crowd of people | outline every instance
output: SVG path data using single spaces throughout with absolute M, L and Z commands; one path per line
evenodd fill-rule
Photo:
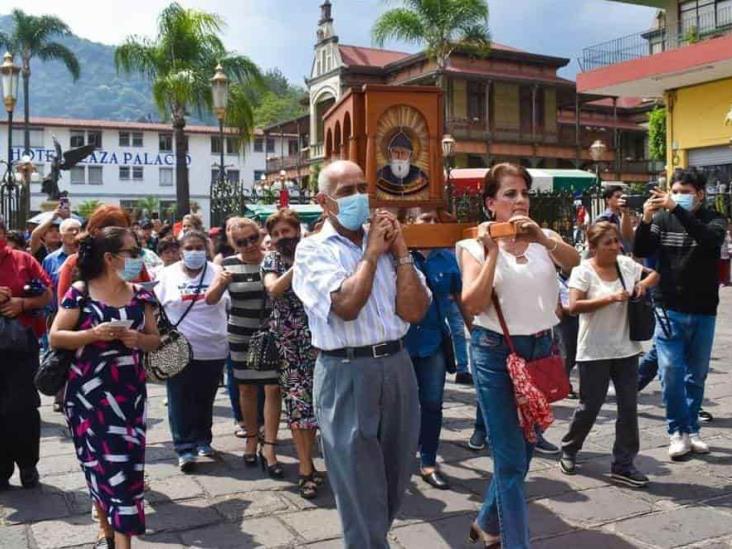
M 65 416 L 99 525 L 98 547 L 129 548 L 133 536 L 144 534 L 146 355 L 160 346 L 159 320 L 161 315 L 189 341 L 193 357 L 181 372 L 166 381 L 168 422 L 180 471 L 192 474 L 199 459 L 216 456 L 212 434 L 214 399 L 225 377 L 235 434 L 242 439 L 242 466 L 257 467 L 274 479 L 287 475 L 277 456 L 281 415 L 289 426 L 298 461 L 297 491 L 305 499 L 317 498 L 326 479 L 336 498 L 346 547 L 388 547 L 387 535 L 415 470 L 429 486 L 446 491 L 451 483 L 437 462 L 447 373 L 455 374 L 454 382 L 475 386 L 476 423 L 467 447 L 480 452 L 488 442 L 495 469 L 476 520 L 467 526 L 469 539 L 486 547 L 529 548 L 530 538 L 524 482 L 534 450 L 558 454 L 561 473 L 578 474 L 577 458 L 612 385 L 618 412 L 610 477 L 626 487 L 641 488 L 650 481 L 633 463 L 640 447 L 636 396 L 658 373 L 666 412 L 670 459 L 711 451 L 700 435 L 700 423 L 713 418 L 701 409 L 712 346 L 720 285 L 728 283 L 719 260 L 730 239 L 725 218 L 704 205 L 704 178 L 694 170 L 677 170 L 668 189 L 653 189 L 636 224 L 631 222 L 622 188 L 606 189 L 607 210 L 587 228 L 585 255 L 531 218 L 531 176 L 522 166 L 496 164 L 485 177 L 482 199 L 491 220 L 479 226 L 477 237 L 459 241 L 454 249 L 408 249 L 398 216 L 384 209 L 370 209 L 364 172 L 351 161 L 333 161 L 320 172 L 318 201 L 324 215 L 312 228 L 301 222 L 295 210 L 279 209 L 263 225 L 244 217 L 231 217 L 223 227 L 205 231 L 199 217 L 188 214 L 176 228 L 151 219 L 135 223 L 119 206 L 101 205 L 83 224 L 62 207 L 27 234 L 11 232 L 0 221 L 0 347 L 8 358 L 0 372 L 0 436 L 15 442 L 0 449 L 0 490 L 6 488 L 17 465 L 24 488 L 39 483 L 40 400 L 32 382 L 42 348 L 74 350 L 65 386 L 54 399 L 54 409 Z M 531 362 L 553 356 L 558 343 L 568 377 L 576 365 L 580 378 L 568 395 L 578 401 L 568 429 L 556 447 L 543 436 L 553 421 L 551 406 L 515 359 Z M 648 353 L 630 336 L 629 303 L 652 295 L 657 323 Z M 262 345 L 263 334 L 273 339 L 277 363 L 252 360 L 252 345 Z M 414 223 L 441 223 L 439 211 L 423 207 L 408 214 Z M 316 471 L 313 461 L 318 432 L 327 471 Z M 510 238 L 491 235 L 494 222 L 514 227 Z

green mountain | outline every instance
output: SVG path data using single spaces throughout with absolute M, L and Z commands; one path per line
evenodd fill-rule
M 159 115 L 151 99 L 150 84 L 136 75 L 116 74 L 113 58 L 115 47 L 93 42 L 73 35 L 57 39 L 75 53 L 81 66 L 81 77 L 75 84 L 65 66 L 59 61 L 43 62 L 35 57 L 31 62 L 30 99 L 31 116 L 104 119 L 134 121 L 148 117 L 157 120 Z M 0 30 L 7 32 L 12 31 L 12 20 L 8 15 L 0 17 Z M 16 115 L 22 114 L 22 85 Z
M 74 52 L 80 62 L 81 74 L 75 83 L 64 65 L 58 61 L 44 62 L 34 57 L 31 62 L 30 97 L 31 116 L 132 121 L 159 121 L 160 115 L 152 101 L 151 84 L 136 74 L 117 74 L 114 64 L 114 46 L 94 42 L 72 35 L 56 39 Z M 252 100 L 255 105 L 255 120 L 257 125 L 264 126 L 302 114 L 305 108 L 299 102 L 306 92 L 300 87 L 292 86 L 276 68 L 264 74 L 265 89 L 252 92 Z M 214 117 L 210 115 L 201 118 L 191 115 L 187 120 L 192 124 L 216 124 Z M 12 32 L 12 18 L 8 15 L 0 16 L 0 31 Z M 16 112 L 16 120 L 23 118 L 22 87 Z

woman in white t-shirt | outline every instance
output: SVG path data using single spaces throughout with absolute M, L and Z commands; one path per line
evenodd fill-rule
M 580 388 L 579 401 L 567 434 L 562 439 L 561 471 L 572 476 L 576 471 L 575 459 L 593 425 L 606 397 L 610 380 L 615 388 L 618 409 L 611 478 L 620 483 L 634 487 L 642 487 L 648 483 L 648 478 L 635 468 L 634 460 L 639 448 L 639 440 L 637 416 L 638 358 L 641 348 L 639 342 L 631 341 L 628 317 L 628 301 L 631 295 L 641 297 L 658 282 L 658 274 L 644 267 L 631 258 L 621 254 L 621 244 L 617 227 L 610 222 L 598 222 L 589 229 L 587 234 L 591 255 L 572 271 L 570 282 L 570 312 L 579 315 L 579 330 L 576 360 L 579 368 Z
M 474 317 L 471 333 L 471 352 L 477 397 L 488 432 L 494 463 L 494 475 L 477 519 L 471 526 L 470 537 L 488 546 L 500 540 L 503 547 L 520 548 L 529 547 L 527 509 L 523 485 L 534 447 L 526 440 L 519 422 L 513 387 L 506 363 L 509 352 L 492 301 L 493 295 L 497 297 L 516 351 L 528 361 L 549 356 L 552 344 L 551 329 L 559 321 L 555 313 L 558 298 L 558 286 L 556 282 L 556 265 L 567 271 L 580 262 L 578 252 L 553 231 L 543 230 L 529 216 L 531 176 L 525 168 L 504 162 L 493 167 L 486 176 L 483 193 L 484 203 L 495 222 L 512 222 L 520 232 L 515 238 L 491 239 L 488 230 L 490 223 L 480 225 L 478 238 L 458 242 L 456 251 L 463 278 L 462 300 L 466 311 Z
M 193 470 L 197 457 L 211 457 L 215 453 L 211 446 L 213 404 L 219 381 L 228 353 L 227 328 L 227 315 L 228 293 L 219 300 L 209 304 L 206 299 L 207 292 L 217 279 L 231 277 L 218 266 L 207 260 L 208 238 L 204 232 L 193 229 L 186 232 L 180 240 L 181 260 L 166 267 L 160 272 L 155 292 L 171 323 L 188 339 L 193 351 L 193 360 L 182 372 L 167 381 L 168 418 L 180 469 L 187 473 Z

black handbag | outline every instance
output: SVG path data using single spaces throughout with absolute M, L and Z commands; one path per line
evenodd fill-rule
M 268 322 L 265 324 L 266 316 L 266 296 L 264 296 L 260 313 L 260 328 L 249 338 L 246 363 L 248 369 L 259 371 L 275 371 L 280 369 L 282 361 L 279 351 L 277 348 L 275 335 Z
M 638 342 L 651 340 L 655 330 L 655 325 L 654 304 L 650 292 L 646 292 L 645 296 L 639 297 L 633 297 L 632 292 L 628 304 L 628 316 L 630 340 Z M 616 260 L 616 269 L 623 289 L 628 293 L 619 265 Z M 629 293 L 634 291 L 633 287 Z
M 59 349 L 49 347 L 47 351 L 42 356 L 39 367 L 34 377 L 34 383 L 38 391 L 47 396 L 54 396 L 65 386 L 72 360 L 76 352 L 75 350 Z M 79 316 L 73 331 L 77 331 L 80 327 L 83 320 L 84 307 L 88 296 L 86 285 L 79 306 Z

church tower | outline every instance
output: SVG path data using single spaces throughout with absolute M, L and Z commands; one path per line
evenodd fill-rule
M 323 157 L 323 133 L 322 116 L 340 97 L 341 93 L 340 70 L 342 63 L 338 42 L 338 37 L 335 33 L 333 22 L 331 0 L 324 0 L 320 8 L 320 16 L 316 33 L 316 43 L 314 49 L 314 57 L 310 77 L 307 81 L 310 101 L 310 160 L 316 160 Z

